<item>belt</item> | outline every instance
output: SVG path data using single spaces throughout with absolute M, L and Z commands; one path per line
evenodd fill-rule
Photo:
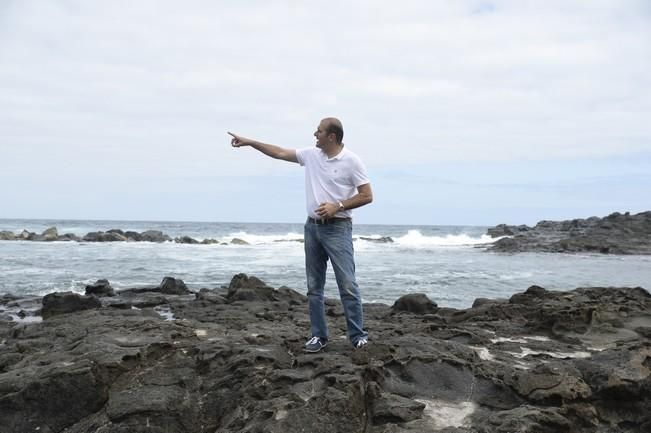
M 314 224 L 321 225 L 326 225 L 344 221 L 351 221 L 351 218 L 347 217 L 336 217 L 325 219 L 315 219 L 311 217 L 307 217 L 307 222 Z

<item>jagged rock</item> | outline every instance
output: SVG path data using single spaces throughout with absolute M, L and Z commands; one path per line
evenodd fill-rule
M 560 252 L 564 253 L 585 252 L 591 252 L 607 254 L 651 254 L 651 210 L 632 215 L 628 212 L 624 214 L 616 212 L 603 218 L 593 217 L 586 219 L 577 219 L 566 221 L 539 221 L 535 227 L 499 225 L 488 230 L 488 234 L 493 237 L 502 236 L 513 236 L 498 240 L 489 247 L 489 251 L 504 252 Z
M 164 294 L 183 295 L 191 293 L 185 284 L 183 280 L 170 277 L 164 277 L 162 281 L 159 286 L 160 292 Z
M 546 290 L 536 285 L 506 301 L 485 302 L 466 310 L 438 309 L 436 314 L 395 314 L 389 305 L 365 304 L 365 324 L 370 334 L 369 346 L 354 351 L 345 337 L 345 319 L 339 302 L 329 298 L 327 308 L 339 311 L 327 317 L 331 335 L 326 351 L 307 355 L 302 349 L 310 330 L 306 297 L 288 288 L 274 289 L 255 277 L 239 274 L 234 277 L 228 289 L 202 290 L 195 296 L 161 296 L 159 287 L 121 290 L 113 298 L 101 298 L 104 307 L 51 316 L 45 322 L 27 324 L 0 321 L 0 431 L 76 433 L 214 432 L 339 433 L 365 432 L 528 433 L 641 433 L 651 424 L 651 343 L 645 330 L 651 322 L 651 295 L 642 288 L 581 288 L 570 291 Z M 28 301 L 0 295 L 0 310 L 20 311 Z M 274 297 L 259 296 L 245 301 L 231 300 L 241 290 Z M 135 306 L 135 302 L 158 299 L 154 304 Z M 157 303 L 165 308 L 150 308 Z
M 69 365 L 55 362 L 41 366 L 31 365 L 11 369 L 11 375 L 0 375 L 0 409 L 2 413 L 0 420 L 0 431 L 20 433 L 35 432 L 58 432 L 101 409 L 107 401 L 109 385 L 106 377 L 102 377 L 102 373 L 89 359 L 69 360 Z
M 253 276 L 250 277 L 245 274 L 241 273 L 234 276 L 229 284 L 227 297 L 231 301 L 253 301 L 257 300 L 270 301 L 276 300 L 275 291 L 272 287 L 267 286 L 263 281 Z
M 101 307 L 101 303 L 97 298 L 90 296 L 84 296 L 71 292 L 56 292 L 46 295 L 43 299 L 42 317 L 46 318 L 61 314 L 73 313 L 74 312 Z
M 392 310 L 396 312 L 403 311 L 419 314 L 431 313 L 436 312 L 438 305 L 432 301 L 423 293 L 412 293 L 400 297 L 393 305 Z
M 93 284 L 86 286 L 85 291 L 86 295 L 107 296 L 111 297 L 115 295 L 115 291 L 111 286 L 108 280 L 104 279 L 99 279 Z
M 53 241 L 58 239 L 58 232 L 56 227 L 50 227 L 42 232 L 41 237 L 42 237 L 44 241 Z
M 219 243 L 219 241 L 211 238 L 208 238 L 201 241 L 201 244 L 214 244 Z
M 374 382 L 367 383 L 367 395 L 371 396 L 370 412 L 371 420 L 374 425 L 380 425 L 390 423 L 398 424 L 415 420 L 421 418 L 426 405 L 423 403 L 406 398 L 399 395 L 382 392 L 378 384 Z
M 495 227 L 487 229 L 487 234 L 493 238 L 497 237 L 510 236 L 516 235 L 516 234 L 530 231 L 532 228 L 525 225 L 514 226 L 512 225 L 500 224 Z

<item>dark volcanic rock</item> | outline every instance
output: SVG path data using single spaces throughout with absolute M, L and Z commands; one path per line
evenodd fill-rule
M 508 236 L 512 236 L 516 234 L 526 232 L 531 230 L 531 228 L 525 225 L 513 226 L 508 225 L 504 224 L 500 224 L 493 228 L 489 228 L 487 231 L 487 234 L 494 238 L 497 237 Z
M 651 342 L 647 331 L 651 326 L 651 296 L 642 288 L 581 288 L 560 293 L 535 286 L 506 300 L 476 302 L 477 307 L 461 310 L 434 307 L 425 301 L 424 314 L 397 314 L 388 305 L 365 304 L 365 321 L 371 341 L 364 349 L 354 351 L 345 338 L 345 322 L 339 302 L 328 300 L 330 337 L 326 351 L 316 354 L 303 353 L 303 345 L 310 332 L 306 297 L 288 288 L 273 289 L 256 277 L 237 274 L 227 289 L 202 290 L 195 296 L 162 294 L 159 288 L 123 290 L 111 298 L 102 298 L 104 307 L 50 316 L 46 321 L 29 324 L 0 321 L 0 432 L 103 433 L 323 432 L 344 433 L 434 432 L 445 433 L 642 433 L 651 425 Z M 13 296 L 0 297 L 0 310 L 21 302 Z M 139 299 L 157 300 L 152 304 L 133 304 Z M 174 320 L 160 311 L 170 311 Z
M 103 232 L 91 232 L 85 235 L 81 240 L 88 242 L 123 242 L 127 240 L 125 236 L 119 233 L 115 232 Z
M 42 314 L 44 319 L 55 315 L 71 313 L 78 311 L 102 307 L 101 306 L 101 302 L 96 298 L 91 296 L 84 296 L 71 292 L 57 292 L 46 295 L 43 300 Z
M 359 239 L 372 242 L 381 243 L 392 243 L 394 242 L 393 238 L 386 236 L 388 237 L 378 237 L 380 238 L 366 237 L 360 236 L 360 238 Z
M 191 293 L 185 284 L 183 280 L 170 277 L 165 277 L 160 284 L 159 287 L 160 292 L 164 294 L 182 295 Z
M 505 252 L 563 252 L 567 253 L 580 252 L 592 252 L 608 254 L 651 254 L 651 210 L 634 215 L 615 213 L 603 218 L 592 217 L 587 219 L 578 219 L 567 221 L 542 221 L 532 228 L 525 226 L 511 226 L 501 225 L 488 230 L 488 234 L 494 237 L 501 236 L 513 236 L 500 239 L 489 248 L 490 251 Z
M 115 296 L 115 291 L 111 286 L 108 280 L 104 279 L 100 279 L 93 284 L 86 286 L 85 291 L 85 295 L 109 296 Z
M 392 308 L 393 311 L 404 311 L 419 314 L 423 314 L 432 312 L 436 312 L 438 308 L 437 304 L 430 300 L 425 294 L 419 293 L 414 293 L 405 295 L 396 300 Z
M 128 241 L 142 241 L 142 237 L 140 233 L 133 231 L 126 231 L 124 234 Z
M 174 239 L 174 243 L 195 244 L 199 244 L 200 242 L 193 238 L 189 236 L 182 236 Z
M 156 242 L 159 243 L 173 240 L 169 236 L 165 234 L 160 231 L 152 230 L 148 230 L 140 234 L 140 241 Z
M 231 301 L 253 301 L 257 300 L 268 301 L 276 300 L 276 290 L 265 283 L 256 277 L 252 276 L 250 277 L 242 273 L 234 276 L 229 285 L 227 297 Z
M 68 233 L 61 235 L 56 239 L 59 241 L 74 241 L 79 242 L 83 239 L 78 236 L 74 234 Z

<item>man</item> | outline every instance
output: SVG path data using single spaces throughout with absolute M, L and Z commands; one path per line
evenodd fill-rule
M 327 260 L 331 261 L 334 270 L 345 315 L 349 340 L 357 350 L 368 343 L 368 334 L 363 328 L 363 314 L 360 292 L 355 276 L 355 268 L 352 238 L 352 210 L 372 202 L 372 192 L 365 168 L 358 156 L 344 147 L 342 123 L 336 118 L 324 118 L 319 124 L 314 134 L 316 138 L 316 148 L 288 149 L 228 133 L 233 137 L 231 143 L 235 147 L 249 146 L 273 158 L 298 163 L 305 167 L 306 206 L 308 217 L 304 227 L 305 257 L 311 330 L 311 337 L 304 346 L 307 352 L 320 352 L 328 343 L 328 330 L 325 317 L 324 294 Z

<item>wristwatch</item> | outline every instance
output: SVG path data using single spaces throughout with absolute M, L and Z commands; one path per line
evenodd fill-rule
M 341 211 L 345 211 L 345 207 L 343 203 L 344 202 L 339 201 L 338 204 L 338 210 Z

